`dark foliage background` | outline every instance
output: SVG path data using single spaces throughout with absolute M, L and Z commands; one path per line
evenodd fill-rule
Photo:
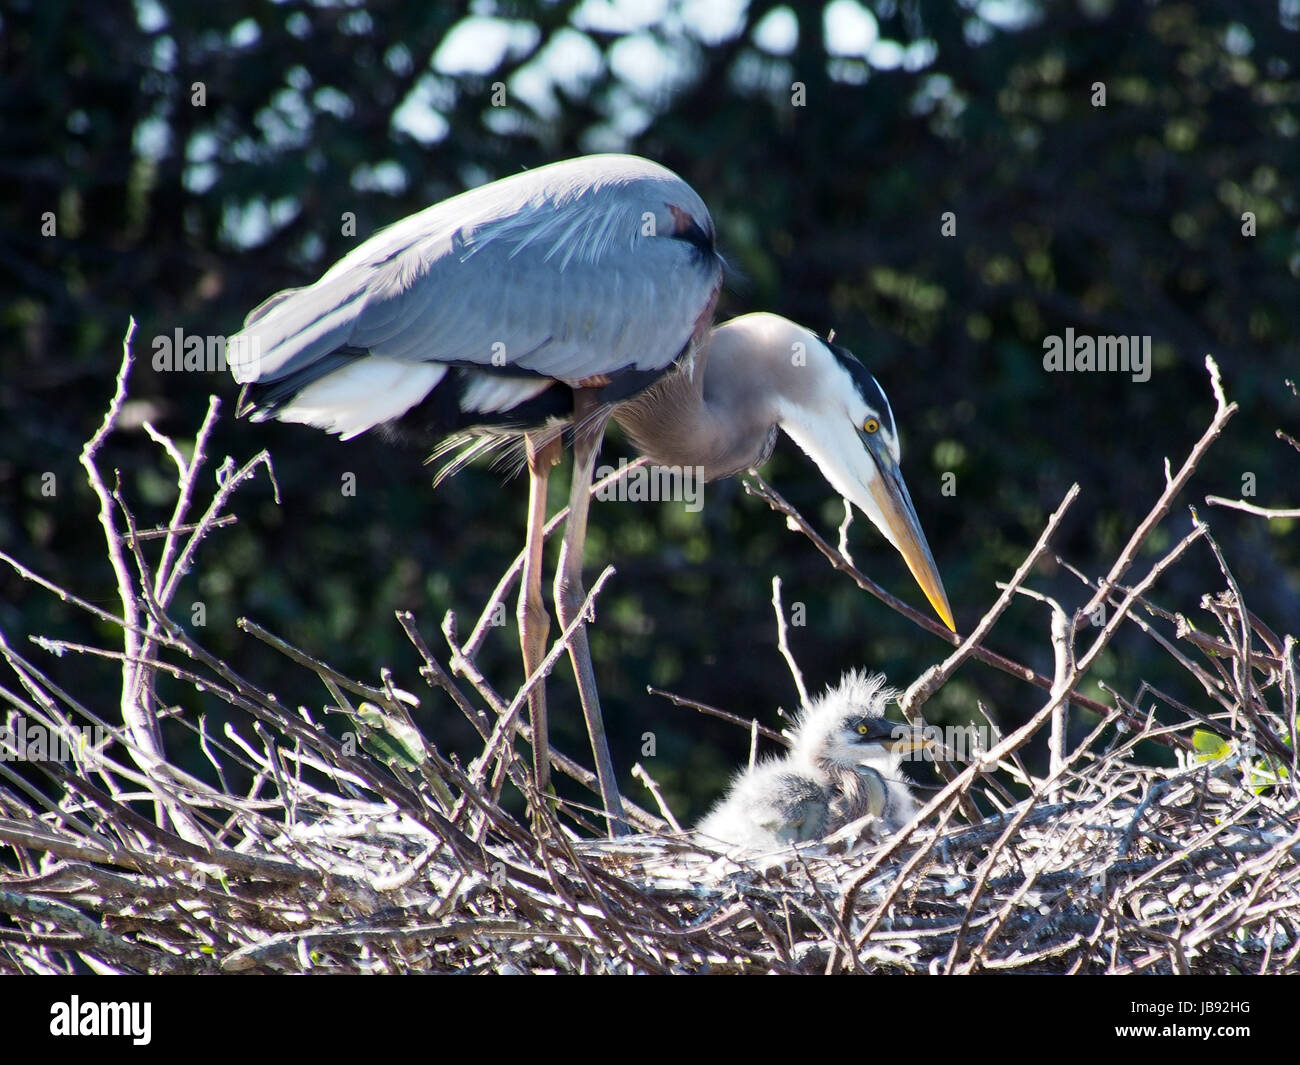
M 308 282 L 373 230 L 470 185 L 583 151 L 628 150 L 662 161 L 691 182 L 710 205 L 735 272 L 721 314 L 768 308 L 836 336 L 862 357 L 888 390 L 904 434 L 904 469 L 960 622 L 973 624 L 1073 480 L 1084 488 L 1057 549 L 1092 574 L 1108 564 L 1163 485 L 1162 457 L 1180 461 L 1213 410 L 1202 359 L 1213 352 L 1242 411 L 1196 478 L 1191 497 L 1240 495 L 1250 474 L 1261 506 L 1297 505 L 1300 458 L 1273 435 L 1296 429 L 1300 407 L 1282 381 L 1299 373 L 1300 3 L 870 3 L 882 44 L 850 56 L 823 4 L 750 3 L 728 28 L 714 5 L 649 4 L 650 16 L 598 3 L 260 2 L 4 0 L 0 31 L 0 548 L 94 601 L 116 605 L 93 506 L 76 461 L 109 396 L 128 315 L 140 321 L 131 418 L 192 439 L 211 391 L 225 400 L 218 454 L 272 450 L 283 498 L 277 507 L 265 483 L 240 497 L 241 524 L 208 543 L 187 598 L 206 605 L 205 643 L 290 701 L 323 702 L 322 690 L 233 626 L 245 614 L 352 675 L 373 678 L 385 664 L 416 689 L 415 660 L 392 615 L 411 608 L 432 642 L 448 607 L 468 626 L 521 541 L 526 485 L 474 468 L 433 492 L 421 456 L 363 438 L 343 446 L 307 427 L 234 423 L 232 381 L 220 374 L 155 373 L 149 362 L 155 336 L 228 334 L 271 291 Z M 596 506 L 588 565 L 618 564 L 591 638 L 617 762 L 626 775 L 648 730 L 659 739 L 650 767 L 680 811 L 700 810 L 745 752 L 745 735 L 645 695 L 647 682 L 772 721 L 775 705 L 795 705 L 768 602 L 774 572 L 808 619 L 790 638 L 812 686 L 856 665 L 882 668 L 903 685 L 946 648 L 835 576 L 810 546 L 733 482 L 712 487 L 698 516 L 673 505 Z M 1300 540 L 1293 524 L 1204 508 L 1254 611 L 1280 632 L 1300 626 Z M 1044 373 L 1042 339 L 1065 331 L 1152 336 L 1152 379 Z M 114 437 L 109 452 L 142 524 L 164 521 L 176 488 L 153 443 L 138 429 Z M 0 628 L 15 642 L 30 633 L 112 640 L 7 571 L 0 572 Z M 1032 689 L 970 664 L 928 709 L 965 720 L 979 697 L 1008 725 L 1042 702 Z M 1097 675 L 1131 696 L 1143 677 L 1196 706 L 1201 700 L 1144 642 L 1117 640 Z M 767 478 L 829 533 L 842 511 L 813 466 L 783 441 Z M 1044 612 L 1021 601 L 990 642 L 1042 669 L 1051 667 Z M 1223 581 L 1204 547 L 1161 588 L 1165 606 L 1190 611 Z M 856 559 L 894 592 L 921 603 L 898 557 L 860 522 L 852 537 Z M 52 663 L 55 675 L 112 714 L 115 675 L 84 660 Z M 567 666 L 550 686 L 561 747 L 586 750 Z M 519 666 L 513 615 L 481 660 L 501 688 L 514 691 Z M 420 723 L 453 750 L 467 726 L 438 695 L 425 692 Z M 1075 606 L 1079 585 L 1054 567 L 1033 582 Z M 216 712 L 197 692 L 164 693 L 188 712 Z M 1182 510 L 1148 546 L 1158 552 L 1189 522 Z M 940 235 L 944 211 L 956 212 L 957 236 Z M 773 29 L 794 22 L 798 38 L 787 47 Z M 355 213 L 357 238 L 340 235 L 345 212 Z M 491 106 L 495 82 L 508 87 L 505 107 Z M 42 235 L 43 213 L 55 212 L 57 235 Z M 956 495 L 939 493 L 945 472 L 956 474 Z M 1242 235 L 1244 211 L 1255 213 L 1257 235 Z M 344 474 L 356 474 L 356 497 L 340 492 Z M 605 460 L 627 452 L 611 434 Z M 642 76 L 657 53 L 661 77 Z

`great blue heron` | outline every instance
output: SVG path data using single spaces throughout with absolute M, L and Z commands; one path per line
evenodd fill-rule
M 528 531 L 518 613 L 525 672 L 530 677 L 542 660 L 549 623 L 540 587 L 547 479 L 562 428 L 572 425 L 574 462 L 568 522 L 553 589 L 559 621 L 574 624 L 584 597 L 581 567 L 594 458 L 609 414 L 622 424 L 638 447 L 657 464 L 702 468 L 705 478 L 726 477 L 764 460 L 782 429 L 816 462 L 834 489 L 861 509 L 901 554 L 939 616 L 954 627 L 942 583 L 899 470 L 899 439 L 888 401 L 872 375 L 848 351 L 785 319 L 767 314 L 748 315 L 711 329 L 724 271 L 710 214 L 694 190 L 668 169 L 635 156 L 599 155 L 560 162 L 481 186 L 408 217 L 359 245 L 310 286 L 276 294 L 252 311 L 226 351 L 241 392 L 240 414 L 308 423 L 348 439 L 379 425 L 420 440 L 443 441 L 439 454 L 465 445 L 451 467 L 500 443 L 523 440 L 530 476 Z M 569 647 L 610 826 L 622 812 L 603 728 L 585 631 L 580 625 Z M 544 692 L 538 684 L 531 699 L 536 785 L 546 788 L 550 766 Z
M 886 687 L 884 675 L 852 671 L 844 674 L 841 683 L 804 708 L 791 735 L 791 748 L 785 756 L 768 760 L 738 774 L 725 795 L 695 829 L 707 841 L 757 850 L 773 850 L 791 843 L 820 839 L 869 814 L 887 833 L 899 830 L 918 809 L 901 771 L 902 754 L 914 747 L 912 732 L 885 719 L 884 708 L 899 693 Z

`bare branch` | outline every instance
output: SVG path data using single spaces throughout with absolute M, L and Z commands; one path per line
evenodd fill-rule
M 802 705 L 808 705 L 810 701 L 801 671 L 798 666 L 789 647 L 786 620 L 781 600 L 781 579 L 777 576 L 772 577 L 772 603 L 776 616 L 778 631 L 778 647 L 790 670 Z
M 965 660 L 973 654 L 1011 601 L 1013 596 L 1046 549 L 1065 514 L 1079 494 L 1079 486 L 1075 484 L 1069 489 L 1054 513 L 1050 516 L 1042 534 L 1007 585 L 1001 585 L 1002 592 L 974 629 L 944 662 L 926 671 L 910 686 L 899 703 L 905 717 L 914 724 L 919 721 L 920 708 L 930 696 L 950 678 Z
M 1134 532 L 1099 588 L 1076 616 L 1076 625 L 1097 609 L 1117 583 L 1122 580 L 1132 565 L 1143 543 L 1167 513 L 1173 501 L 1193 474 L 1205 454 L 1238 409 L 1236 403 L 1228 403 L 1223 392 L 1219 369 L 1213 358 L 1207 354 L 1205 362 L 1216 403 L 1216 410 L 1211 423 L 1193 448 L 1176 476 L 1170 478 L 1166 470 L 1166 486 L 1158 501 Z
M 1205 502 L 1210 505 L 1225 507 L 1242 511 L 1253 515 L 1265 517 L 1270 520 L 1279 519 L 1291 519 L 1300 518 L 1300 508 L 1290 509 L 1273 509 L 1265 508 L 1239 500 L 1233 500 L 1213 495 L 1205 496 Z

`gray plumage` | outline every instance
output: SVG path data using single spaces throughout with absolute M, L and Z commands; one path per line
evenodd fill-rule
M 628 374 L 642 387 L 673 364 L 697 332 L 707 328 L 722 279 L 722 261 L 712 249 L 713 224 L 706 207 L 689 185 L 660 165 L 631 156 L 608 155 L 569 160 L 509 177 L 458 195 L 398 222 L 358 246 L 310 286 L 279 293 L 255 309 L 230 345 L 234 378 L 247 386 L 243 407 L 255 417 L 307 422 L 347 438 L 406 414 L 438 388 L 454 384 L 453 403 L 466 418 L 437 426 L 450 432 L 517 407 L 559 382 L 569 385 Z
M 811 457 L 833 488 L 860 509 L 902 556 L 941 620 L 955 628 L 945 591 L 899 468 L 900 440 L 889 403 L 874 377 L 850 352 L 775 314 L 750 314 L 711 328 L 724 273 L 713 222 L 702 200 L 684 180 L 658 164 L 630 155 L 597 155 L 559 162 L 475 188 L 410 216 L 365 241 L 309 286 L 278 293 L 253 310 L 226 348 L 227 362 L 242 388 L 239 414 L 310 424 L 348 439 L 374 428 L 435 448 L 433 458 L 456 453 L 439 475 L 447 476 L 475 456 L 505 446 L 530 470 L 530 507 L 519 617 L 525 674 L 540 664 L 546 634 L 539 576 L 547 481 L 557 435 L 571 425 L 574 474 L 554 601 L 561 626 L 576 620 L 580 603 L 589 488 L 606 418 L 618 420 L 641 451 L 659 465 L 701 468 L 707 481 L 762 462 L 781 430 Z M 622 816 L 584 629 L 577 629 L 570 650 L 611 829 Z M 538 684 L 530 696 L 530 716 L 537 723 L 533 775 L 541 793 L 549 776 L 544 688 Z
M 774 850 L 792 843 L 821 839 L 826 833 L 831 795 L 825 783 L 785 759 L 771 759 L 736 775 L 727 795 L 696 827 L 707 842 L 758 850 Z
M 551 437 L 574 418 L 578 392 L 586 394 L 582 409 L 597 422 L 612 413 L 642 452 L 660 466 L 701 467 L 708 481 L 763 462 L 782 430 L 815 461 L 832 487 L 861 510 L 901 554 L 940 617 L 953 628 L 947 597 L 899 468 L 899 435 L 888 400 L 873 376 L 850 352 L 779 316 L 756 312 L 710 328 L 724 273 L 713 222 L 703 201 L 684 180 L 656 163 L 626 155 L 594 155 L 551 164 L 471 190 L 408 217 L 363 242 L 311 285 L 278 293 L 253 310 L 227 346 L 227 362 L 242 388 L 240 414 L 312 424 L 347 439 L 379 426 L 447 452 L 462 449 L 447 470 L 529 431 Z
M 727 793 L 695 829 L 706 841 L 755 850 L 776 850 L 791 843 L 818 840 L 869 814 L 884 832 L 898 831 L 918 809 L 901 770 L 902 756 L 893 746 L 904 732 L 884 717 L 885 706 L 899 694 L 886 686 L 884 675 L 851 670 L 831 689 L 802 710 L 792 734 L 789 754 L 765 761 L 736 775 Z

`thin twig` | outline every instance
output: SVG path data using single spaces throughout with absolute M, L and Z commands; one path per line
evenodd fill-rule
M 800 513 L 754 471 L 749 470 L 744 481 L 746 490 L 764 500 L 772 509 L 785 516 L 793 529 L 805 535 L 835 569 L 846 574 L 863 590 L 869 593 L 922 628 L 955 647 L 962 643 L 962 637 L 887 592 L 844 558 L 817 533 Z M 1048 692 L 1052 687 L 1052 680 L 1032 669 L 977 644 L 971 652 L 971 656 L 993 667 Z M 1110 708 L 1085 696 L 1075 696 L 1076 704 L 1100 714 L 1106 714 Z
M 1184 462 L 1177 475 L 1171 478 L 1166 473 L 1166 485 L 1156 504 L 1135 530 L 1098 589 L 1076 616 L 1076 626 L 1092 614 L 1131 567 L 1143 543 L 1167 513 L 1174 500 L 1191 477 L 1206 452 L 1238 409 L 1236 402 L 1228 403 L 1223 392 L 1219 368 L 1212 356 L 1207 355 L 1205 361 L 1216 405 L 1213 419 Z
M 1080 490 L 1077 482 L 1069 489 L 1056 509 L 1049 518 L 1039 539 L 1006 585 L 1000 585 L 1002 592 L 977 625 L 944 662 L 927 670 L 907 689 L 899 704 L 905 717 L 914 724 L 920 723 L 920 708 L 934 692 L 946 682 L 967 658 L 973 654 L 1011 601 L 1016 591 L 1040 558 Z
M 1269 519 L 1291 519 L 1300 518 L 1300 508 L 1290 509 L 1281 509 L 1265 508 L 1239 500 L 1233 500 L 1213 495 L 1205 496 L 1205 502 L 1210 505 L 1226 507 Z
M 633 777 L 641 781 L 653 797 L 660 812 L 671 828 L 673 832 L 680 833 L 682 829 L 663 797 L 660 787 L 639 762 L 633 765 L 631 772 Z
M 772 576 L 772 603 L 776 617 L 778 632 L 778 647 L 790 670 L 799 696 L 801 705 L 808 706 L 810 701 L 801 671 L 789 647 L 786 620 L 781 600 L 781 580 L 779 576 Z
M 760 723 L 755 719 L 748 719 L 717 707 L 668 692 L 653 686 L 646 686 L 647 693 L 667 699 L 674 705 L 694 709 L 700 712 L 734 724 L 748 731 L 756 730 L 760 734 L 768 739 L 788 747 L 791 743 L 784 734 Z

